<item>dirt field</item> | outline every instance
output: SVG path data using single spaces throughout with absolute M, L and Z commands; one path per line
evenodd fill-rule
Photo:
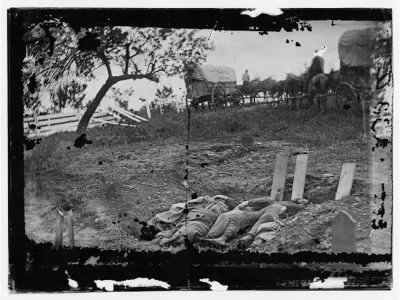
M 304 111 L 300 112 L 258 106 L 254 108 L 193 115 L 190 149 L 190 164 L 189 183 L 199 196 L 221 194 L 244 200 L 269 194 L 276 154 L 286 152 L 291 153 L 285 197 L 289 197 L 296 153 L 309 152 L 309 158 L 305 191 L 305 198 L 311 202 L 307 209 L 294 216 L 266 248 L 266 252 L 311 250 L 320 251 L 330 251 L 330 222 L 336 209 L 344 208 L 353 215 L 357 223 L 357 243 L 359 251 L 369 251 L 368 145 L 359 138 L 361 134 L 361 118 L 356 115 L 331 112 L 324 115 Z M 27 236 L 39 242 L 54 242 L 55 210 L 56 205 L 73 207 L 76 245 L 83 247 L 93 246 L 110 249 L 137 249 L 156 250 L 160 247 L 152 242 L 138 240 L 139 226 L 133 219 L 147 220 L 157 213 L 168 209 L 172 203 L 185 201 L 185 191 L 182 185 L 185 159 L 184 123 L 185 115 L 179 116 L 155 116 L 151 123 L 140 130 L 121 129 L 117 127 L 106 127 L 88 131 L 93 144 L 79 149 L 72 146 L 76 135 L 72 133 L 62 133 L 46 138 L 25 156 L 25 215 Z M 341 164 L 346 161 L 356 161 L 357 167 L 352 194 L 356 196 L 339 203 L 333 201 L 340 173 Z M 243 134 L 255 137 L 255 147 L 245 148 L 241 142 Z M 164 249 L 175 252 L 180 247 Z M 234 240 L 231 247 L 236 245 Z

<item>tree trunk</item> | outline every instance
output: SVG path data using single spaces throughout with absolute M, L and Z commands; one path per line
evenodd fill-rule
M 123 74 L 125 75 L 114 76 L 110 76 L 103 85 L 98 92 L 92 102 L 88 107 L 78 124 L 77 133 L 79 135 L 86 133 L 89 122 L 106 93 L 112 86 L 118 82 L 126 80 L 147 79 L 151 81 L 158 82 L 158 79 L 154 75 L 150 74 Z
M 89 122 L 91 118 L 95 112 L 101 101 L 104 97 L 106 93 L 116 82 L 116 81 L 109 78 L 103 85 L 98 92 L 92 102 L 88 107 L 84 114 L 79 122 L 77 129 L 77 134 L 80 135 L 84 133 L 86 133 Z

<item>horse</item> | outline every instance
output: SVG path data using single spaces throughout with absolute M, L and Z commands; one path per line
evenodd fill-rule
M 274 99 L 276 97 L 278 102 L 282 100 L 283 99 L 284 89 L 284 81 L 281 80 L 272 85 L 271 90 L 270 88 L 271 95 Z
M 285 79 L 284 86 L 284 92 L 290 97 L 294 97 L 298 95 L 300 93 L 302 85 L 300 77 L 293 74 L 287 74 L 286 81 Z
M 319 73 L 319 74 L 313 76 L 309 82 L 308 85 L 308 89 L 309 99 L 312 104 L 314 104 L 318 105 L 318 109 L 321 110 L 321 106 L 323 108 L 323 112 L 326 108 L 326 96 L 328 92 L 329 86 L 329 80 L 327 75 L 323 73 Z M 323 101 L 322 106 L 321 103 L 322 97 L 324 98 Z
M 327 75 L 329 80 L 328 83 L 328 89 L 330 92 L 334 92 L 339 84 L 341 80 L 341 75 L 339 70 L 335 71 L 331 70 Z
M 247 81 L 243 82 L 243 84 L 240 88 L 241 93 L 246 96 L 249 96 L 250 104 L 255 104 L 256 100 L 257 93 L 256 90 L 256 86 L 258 83 L 258 81 L 257 80 L 253 80 L 251 81 Z
M 303 85 L 304 87 L 303 80 L 304 82 L 303 76 L 298 76 L 288 73 L 286 79 L 284 82 L 284 91 L 288 97 L 288 102 L 290 101 L 292 105 L 297 106 L 298 102 L 297 101 L 299 100 L 298 96 L 303 93 Z

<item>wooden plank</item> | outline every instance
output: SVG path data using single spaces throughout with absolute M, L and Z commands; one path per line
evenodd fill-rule
M 301 154 L 296 156 L 296 163 L 294 177 L 293 183 L 292 190 L 291 200 L 302 199 L 303 197 L 305 184 L 307 167 L 308 158 L 308 154 Z
M 39 127 L 44 127 L 50 125 L 50 126 L 60 124 L 79 121 L 80 120 L 76 117 L 78 116 L 69 116 L 69 117 L 53 119 L 40 120 L 40 121 L 34 124 Z M 26 122 L 25 124 L 27 124 Z
M 57 209 L 56 212 L 56 225 L 55 232 L 55 248 L 57 249 L 62 248 L 63 242 L 63 221 L 64 217 L 62 213 Z
M 57 132 L 62 132 L 73 131 L 77 128 L 80 117 L 78 114 L 54 114 L 50 115 L 41 116 L 41 120 L 35 124 L 41 129 L 37 130 L 38 136 L 47 136 L 53 134 Z M 91 119 L 89 123 L 88 128 L 90 128 L 102 125 L 104 122 L 114 122 L 117 118 L 113 116 L 110 112 L 104 111 L 96 111 Z M 25 118 L 24 123 L 24 128 L 28 131 L 28 123 Z M 36 134 L 31 131 L 27 136 L 32 137 Z M 53 118 L 54 115 L 57 118 Z
M 99 120 L 112 121 L 116 121 L 116 118 L 113 116 L 108 116 L 104 117 L 92 117 L 90 121 L 92 122 L 95 121 Z
M 65 215 L 66 222 L 68 235 L 69 245 L 70 247 L 74 247 L 74 236 L 73 221 L 73 217 L 72 210 L 70 210 L 66 212 Z
M 79 118 L 82 116 L 75 114 L 77 113 L 58 113 L 56 114 L 52 114 L 42 115 L 37 117 L 37 123 L 40 123 L 40 121 L 48 121 L 49 119 L 53 121 L 57 120 L 57 121 L 70 118 Z M 93 115 L 97 117 L 102 116 L 106 116 L 110 113 L 102 111 L 101 111 L 96 111 Z M 35 121 L 34 117 L 32 116 L 27 116 L 29 117 L 24 117 L 24 122 L 28 123 L 34 123 Z
M 284 190 L 287 174 L 288 159 L 288 155 L 286 154 L 278 154 L 276 158 L 275 167 L 271 191 L 271 198 L 276 200 L 277 201 L 281 201 L 283 198 Z
M 37 115 L 37 121 L 47 120 L 49 118 L 57 118 L 62 117 L 60 118 L 72 116 L 76 114 L 72 113 L 67 113 L 69 114 L 63 113 L 58 113 L 56 114 L 51 114 L 41 115 Z M 25 118 L 23 120 L 33 118 L 34 121 L 34 115 L 30 115 L 29 117 Z
M 124 111 L 127 113 L 133 117 L 134 117 L 142 121 L 149 121 L 145 118 L 140 116 L 128 111 Z
M 132 116 L 128 113 L 115 107 L 111 108 L 111 109 L 128 118 L 134 121 L 139 123 L 142 122 L 142 121 L 137 118 Z
M 39 122 L 37 125 L 40 127 L 46 126 L 45 124 L 49 124 L 47 125 L 52 126 L 75 122 L 78 122 L 79 120 L 75 115 L 74 117 L 70 117 L 61 119 L 61 118 L 53 120 L 51 120 L 51 119 L 44 124 L 43 123 L 43 121 Z
M 338 186 L 337 191 L 335 198 L 335 200 L 338 200 L 342 198 L 350 195 L 353 182 L 354 178 L 356 164 L 354 163 L 343 163 L 342 168 Z
M 117 111 L 121 113 L 121 114 L 125 114 L 130 116 L 136 120 L 138 122 L 144 121 L 148 121 L 148 120 L 129 111 L 128 111 L 121 109 L 117 108 L 119 109 L 114 109 Z
M 48 131 L 59 132 L 67 131 L 76 130 L 78 123 L 79 122 L 72 122 L 74 123 L 69 123 L 61 124 L 53 126 L 51 126 L 48 130 Z
M 350 214 L 346 211 L 339 211 L 332 221 L 332 251 L 337 253 L 344 252 L 356 252 L 357 249 L 356 244 L 356 223 Z
M 57 114 L 50 114 L 38 116 L 37 119 L 38 122 L 42 121 L 53 120 L 61 119 L 65 118 L 76 117 L 76 114 L 74 113 L 61 113 Z
M 24 117 L 24 122 L 29 123 L 34 123 L 35 121 L 34 117 Z
M 148 101 L 145 102 L 145 103 L 147 115 L 149 120 L 150 118 L 151 120 L 151 112 L 150 105 Z
M 92 116 L 95 117 L 106 117 L 111 115 L 111 113 L 109 112 L 97 112 Z
M 122 119 L 120 115 L 119 115 L 115 112 L 111 110 L 110 109 L 110 114 L 111 112 L 112 116 L 114 116 L 117 121 L 121 120 Z
M 136 127 L 136 125 L 121 123 L 106 120 L 102 119 L 95 119 L 99 122 L 106 124 L 116 125 L 130 127 Z

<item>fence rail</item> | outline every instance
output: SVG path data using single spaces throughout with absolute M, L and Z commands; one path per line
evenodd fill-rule
M 59 132 L 75 131 L 82 116 L 81 114 L 75 113 L 59 113 L 55 114 L 52 114 L 36 116 L 30 115 L 24 117 L 24 131 L 29 138 L 34 137 L 44 137 Z M 100 110 L 95 112 L 89 123 L 88 128 L 92 128 L 108 124 L 135 127 L 136 125 L 130 122 L 139 123 L 148 121 L 149 120 L 118 108 L 111 108 L 111 107 L 106 110 Z M 123 121 L 123 119 L 130 119 L 129 123 Z

